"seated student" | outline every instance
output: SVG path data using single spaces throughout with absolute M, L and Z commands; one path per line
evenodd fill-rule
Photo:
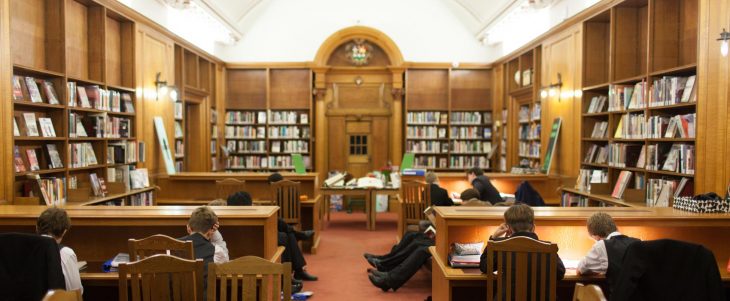
M 305 270 L 306 261 L 300 248 L 297 242 L 297 237 L 296 232 L 279 218 L 278 229 L 278 245 L 286 247 L 282 256 L 282 262 L 291 262 L 294 273 L 294 279 L 309 281 L 315 281 L 319 279 L 315 276 L 310 274 Z M 252 200 L 250 194 L 244 191 L 235 193 L 228 197 L 227 202 L 229 206 L 252 206 Z
M 221 233 L 219 229 L 219 225 L 217 222 L 216 227 L 216 231 L 211 235 L 210 242 L 215 246 L 215 250 L 214 263 L 221 263 L 228 262 L 229 258 L 227 246 L 226 242 L 224 241 Z M 208 206 L 227 206 L 227 202 L 222 199 L 217 199 L 208 203 Z
M 287 224 L 283 219 L 279 218 L 278 221 L 278 226 L 279 232 L 293 233 L 298 240 L 307 240 L 311 238 L 314 234 L 313 230 L 298 231 L 291 226 Z M 283 176 L 280 173 L 274 172 L 267 179 L 269 184 L 272 184 L 284 180 Z
M 476 189 L 470 188 L 465 190 L 461 193 L 460 197 L 462 201 L 461 206 L 492 206 L 492 204 L 488 202 L 483 201 L 479 199 L 479 193 Z
M 576 273 L 585 275 L 596 274 L 605 274 L 609 287 L 609 292 L 614 291 L 614 286 L 617 282 L 621 267 L 626 251 L 631 244 L 640 240 L 622 234 L 618 231 L 614 221 L 610 215 L 602 212 L 597 212 L 590 216 L 587 221 L 587 229 L 590 236 L 596 241 L 590 251 L 586 255 L 578 264 Z
M 187 225 L 187 231 L 189 235 L 179 239 L 193 242 L 195 258 L 199 259 L 203 259 L 207 269 L 207 264 L 211 262 L 226 262 L 224 261 L 217 261 L 216 258 L 220 260 L 228 258 L 228 252 L 227 248 L 216 247 L 216 245 L 212 243 L 212 239 L 219 227 L 218 218 L 214 211 L 209 206 L 203 206 L 195 209 L 192 213 Z M 221 244 L 225 246 L 224 240 Z M 222 237 L 219 239 L 222 241 Z
M 83 293 L 83 288 L 81 282 L 77 258 L 75 252 L 70 248 L 61 244 L 62 239 L 71 227 L 71 222 L 69 217 L 65 210 L 57 207 L 50 207 L 43 211 L 38 218 L 36 226 L 36 232 L 40 235 L 52 238 L 59 244 L 59 248 L 63 277 L 64 275 L 66 291 L 79 290 Z
M 430 187 L 431 205 L 436 206 L 453 206 L 453 200 L 448 196 L 448 192 L 443 188 L 439 187 L 438 182 L 438 176 L 433 172 L 428 172 L 425 176 L 425 181 Z
M 504 219 L 505 223 L 501 224 L 489 238 L 490 241 L 500 241 L 512 237 L 521 236 L 539 240 L 538 236 L 534 231 L 535 227 L 534 222 L 534 214 L 533 210 L 530 206 L 523 204 L 516 204 L 509 207 L 504 214 Z M 558 261 L 556 271 L 558 280 L 563 279 L 565 272 L 565 268 L 563 263 L 559 256 L 557 256 Z M 494 271 L 487 271 L 487 251 L 485 249 L 480 259 L 480 270 L 485 273 Z M 493 267 L 497 269 L 497 258 L 495 255 Z M 487 248 L 490 246 L 487 243 Z
M 479 192 L 480 200 L 489 202 L 493 205 L 499 203 L 504 202 L 500 195 L 498 190 L 492 185 L 488 177 L 486 177 L 481 169 L 476 167 L 470 169 L 466 171 L 468 181 L 472 184 L 473 188 Z

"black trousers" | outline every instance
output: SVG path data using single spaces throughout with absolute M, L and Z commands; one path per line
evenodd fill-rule
M 297 240 L 304 240 L 305 236 L 303 232 L 298 231 L 293 227 L 285 222 L 283 219 L 279 218 L 277 220 L 277 226 L 278 232 L 290 233 L 294 234 Z
M 428 246 L 418 246 L 409 256 L 393 269 L 389 271 L 386 279 L 387 283 L 391 288 L 396 289 L 400 287 L 408 281 L 431 256 L 428 250 Z M 434 245 L 432 241 L 430 245 Z
M 293 232 L 285 233 L 287 232 L 278 232 L 278 246 L 284 246 L 285 249 L 282 255 L 282 262 L 292 262 L 292 269 L 295 271 L 301 271 L 306 264 L 306 262 L 302 252 L 298 245 L 296 237 Z
M 418 232 L 410 232 L 405 235 L 398 244 L 394 246 L 390 253 L 379 257 L 380 261 L 380 267 L 381 271 L 390 271 L 394 269 L 402 263 L 409 257 L 423 247 L 427 248 L 434 245 L 434 242 L 422 233 Z

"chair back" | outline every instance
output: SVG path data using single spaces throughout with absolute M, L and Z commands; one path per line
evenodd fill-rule
M 274 263 L 262 258 L 254 256 L 245 256 L 225 263 L 215 264 L 209 264 L 209 274 L 207 288 L 207 300 L 236 301 L 268 301 L 291 300 L 291 263 Z M 259 276 L 261 280 L 259 284 L 257 280 Z
M 427 183 L 418 181 L 404 181 L 401 185 L 401 193 L 403 205 L 403 217 L 406 225 L 411 225 L 413 224 L 418 225 L 419 221 L 428 219 L 423 211 L 431 205 L 430 187 Z
M 489 241 L 486 249 L 487 255 L 487 271 L 496 271 L 496 273 L 487 273 L 488 278 L 487 285 L 487 300 L 492 301 L 496 297 L 500 300 L 556 300 L 557 264 L 557 244 L 537 240 L 526 237 L 513 237 L 500 241 Z M 497 287 L 494 291 L 495 279 Z
M 64 291 L 66 290 L 50 290 L 41 301 L 82 301 L 80 290 Z
M 283 219 L 288 224 L 295 225 L 299 225 L 300 221 L 300 189 L 301 183 L 288 180 L 282 180 L 271 184 L 271 200 L 275 202 L 276 205 L 280 207 L 279 212 L 279 217 Z
M 128 246 L 130 257 L 130 261 L 140 260 L 156 254 L 167 254 L 175 256 L 182 258 L 191 260 L 195 259 L 193 245 L 192 241 L 182 241 L 165 235 L 157 234 L 139 240 L 133 239 L 128 239 Z
M 576 283 L 573 297 L 573 301 L 605 301 L 607 300 L 604 295 L 600 287 L 596 285 L 590 284 L 592 285 L 584 285 L 580 283 Z
M 232 178 L 227 178 L 216 181 L 216 198 L 225 200 L 231 195 L 237 192 L 244 191 L 246 190 L 246 184 L 245 180 L 240 180 Z
M 60 253 L 57 242 L 53 239 L 35 234 L 21 233 L 1 233 L 0 238 L 0 273 L 0 300 L 41 300 L 51 289 L 62 289 L 66 288 L 61 265 Z
M 167 255 L 159 254 L 138 261 L 127 263 L 120 263 L 119 268 L 119 301 L 203 301 L 203 282 L 204 264 L 202 259 L 194 260 L 189 260 Z

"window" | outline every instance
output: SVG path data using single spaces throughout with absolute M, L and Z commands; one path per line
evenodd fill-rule
M 368 155 L 368 141 L 367 143 L 368 135 L 349 135 L 349 155 Z

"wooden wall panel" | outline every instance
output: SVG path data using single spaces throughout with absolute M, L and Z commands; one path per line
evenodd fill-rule
M 122 86 L 122 55 L 121 57 L 122 49 L 122 27 L 119 21 L 112 18 L 106 17 L 106 36 L 105 40 L 106 46 L 105 60 L 106 66 L 106 84 L 111 85 Z
M 137 77 L 137 94 L 139 110 L 138 115 L 137 137 L 146 143 L 146 161 L 140 164 L 140 167 L 147 168 L 153 182 L 158 176 L 166 174 L 165 166 L 155 130 L 153 118 L 159 115 L 163 119 L 167 136 L 169 142 L 174 144 L 174 121 L 173 114 L 174 110 L 173 103 L 167 95 L 156 101 L 155 77 L 157 72 L 161 72 L 161 78 L 168 80 L 170 85 L 175 85 L 174 78 L 174 42 L 170 39 L 141 24 L 137 29 L 137 56 L 138 60 Z
M 260 109 L 268 107 L 266 106 L 267 69 L 232 69 L 227 71 L 226 82 L 227 91 L 226 104 L 226 109 Z
M 10 118 L 5 118 L 11 114 L 11 101 L 0 101 L 0 121 L 0 137 L 4 137 L 0 141 L 0 181 L 0 204 L 5 204 L 11 198 L 12 190 L 12 181 L 14 174 L 13 166 L 12 143 L 7 143 L 6 139 L 12 137 Z M 0 0 L 0 95 L 11 95 L 11 77 L 12 71 L 10 37 L 11 33 L 10 24 L 10 0 Z
M 695 193 L 703 193 L 713 191 L 719 193 L 724 191 L 730 179 L 730 131 L 727 126 L 730 121 L 730 88 L 728 84 L 730 80 L 730 57 L 722 57 L 719 50 L 720 44 L 717 40 L 722 29 L 727 27 L 730 19 L 730 1 L 700 0 L 700 27 L 698 72 L 697 137 L 697 152 Z
M 82 79 L 89 79 L 89 47 L 88 40 L 89 34 L 88 19 L 89 9 L 84 5 L 74 0 L 66 1 L 66 34 L 67 56 L 67 71 L 70 76 Z
M 487 70 L 455 69 L 451 71 L 451 110 L 490 110 L 492 107 L 492 94 L 491 90 L 492 84 L 492 70 Z
M 45 0 L 11 0 L 9 10 L 13 12 L 10 17 L 12 20 L 12 27 L 11 32 L 13 44 L 11 44 L 13 61 L 19 64 L 44 69 L 46 68 L 45 57 L 45 11 L 46 7 Z
M 346 162 L 347 156 L 344 145 L 345 141 L 345 117 L 335 116 L 327 117 L 329 128 L 327 140 L 332 141 L 327 145 L 328 149 L 328 157 L 326 169 L 327 171 L 334 170 L 339 170 L 341 171 L 346 170 Z
M 311 82 L 310 69 L 270 69 L 270 89 L 269 93 L 271 109 L 309 109 L 311 100 Z
M 406 74 L 406 91 L 407 106 L 406 110 L 448 110 L 449 94 L 449 73 L 448 69 L 409 69 Z
M 546 40 L 543 45 L 542 70 L 542 83 L 546 85 L 557 82 L 557 74 L 561 73 L 563 85 L 559 94 L 554 97 L 548 97 L 542 100 L 542 126 L 541 139 L 544 143 L 540 157 L 544 157 L 549 139 L 550 131 L 553 120 L 558 117 L 562 118 L 562 125 L 552 164 L 551 174 L 557 174 L 565 178 L 575 178 L 578 174 L 580 168 L 579 164 L 580 152 L 580 138 L 581 96 L 575 96 L 573 91 L 580 91 L 582 84 L 582 25 L 579 24 Z

